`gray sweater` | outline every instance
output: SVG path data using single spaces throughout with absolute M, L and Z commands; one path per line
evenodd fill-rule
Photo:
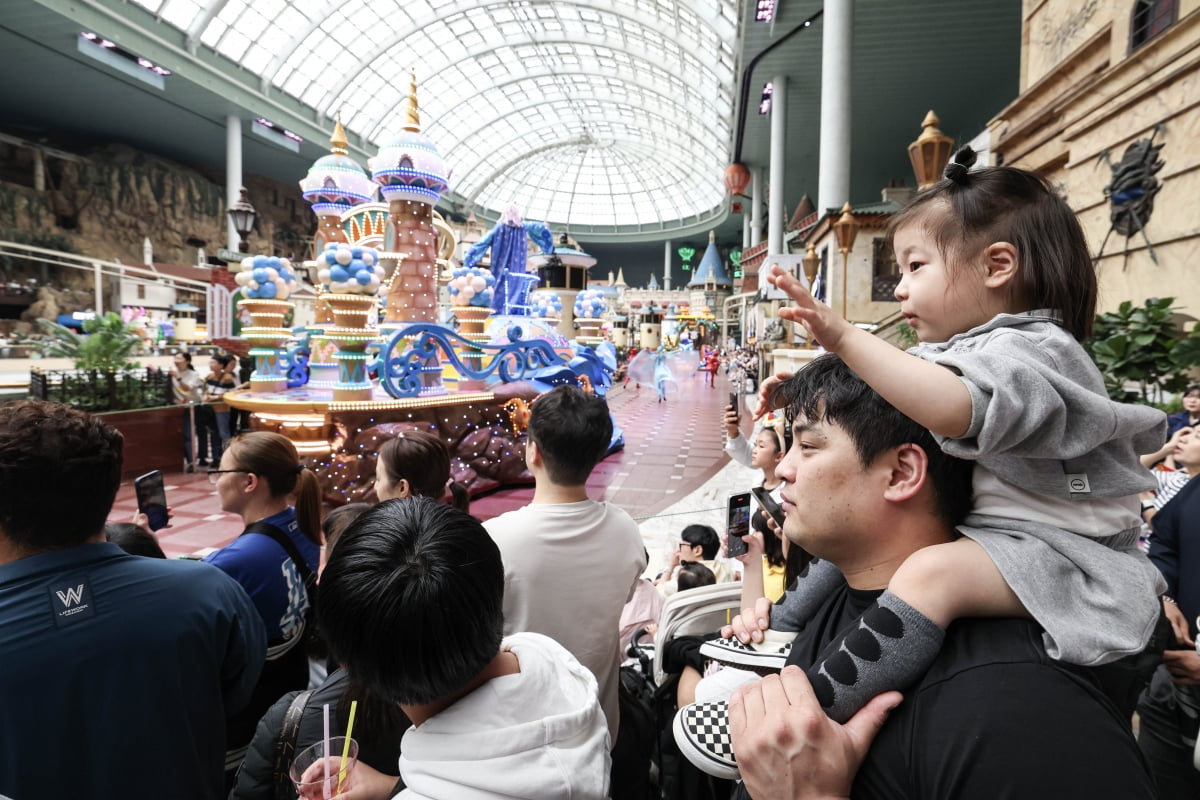
M 1165 437 L 1165 413 L 1150 407 L 1116 402 L 1107 397 L 1101 373 L 1077 341 L 1060 326 L 1056 312 L 1043 310 L 1016 314 L 1003 314 L 944 343 L 924 343 L 908 352 L 951 369 L 961 377 L 972 398 L 972 420 L 966 433 L 958 438 L 936 437 L 945 453 L 977 462 L 1004 480 L 1029 491 L 1062 498 L 1121 497 L 1156 488 L 1152 475 L 1139 463 L 1138 456 L 1158 449 Z M 1071 480 L 1086 475 L 1086 481 Z

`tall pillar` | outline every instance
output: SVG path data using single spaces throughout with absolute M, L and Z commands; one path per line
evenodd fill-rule
M 750 245 L 754 246 L 760 244 L 762 240 L 762 213 L 763 203 L 762 170 L 759 166 L 751 168 L 752 178 L 751 200 Z
M 783 253 L 784 215 L 784 196 L 786 137 L 786 108 L 787 78 L 780 74 L 772 79 L 772 88 L 770 118 L 771 140 L 770 144 L 768 234 L 768 254 L 774 255 Z
M 854 0 L 828 0 L 825 4 L 823 24 L 819 174 L 817 212 L 822 215 L 849 202 L 851 114 L 851 59 Z
M 240 200 L 240 190 L 243 185 L 242 132 L 241 119 L 234 115 L 228 115 L 226 119 L 226 209 L 232 208 Z M 240 236 L 235 229 L 231 218 L 226 213 L 227 237 L 227 249 L 232 252 L 239 252 Z
M 751 246 L 751 219 L 749 213 L 743 213 L 742 250 L 744 251 Z
M 672 240 L 664 241 L 664 290 L 668 292 L 672 290 L 671 281 Z

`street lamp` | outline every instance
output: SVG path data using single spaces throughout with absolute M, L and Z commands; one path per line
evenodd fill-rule
M 806 253 L 802 260 L 802 266 L 808 282 L 809 291 L 812 292 L 820 264 L 820 258 L 817 253 L 814 242 L 810 241 L 807 246 Z M 806 330 L 806 348 L 813 349 L 813 340 L 811 335 Z
M 253 205 L 249 202 L 246 187 L 240 187 L 240 199 L 227 212 L 233 226 L 239 237 L 239 252 L 244 253 L 248 250 L 247 238 L 253 229 L 257 214 Z
M 859 226 L 854 219 L 850 204 L 848 200 L 843 207 L 841 216 L 833 227 L 839 250 L 843 257 L 842 306 L 842 317 L 847 319 L 847 286 L 849 278 L 848 265 L 848 256 L 853 247 Z
M 923 130 L 920 136 L 908 146 L 908 153 L 920 190 L 939 181 L 952 153 L 954 140 L 939 130 L 940 120 L 931 109 L 922 122 Z

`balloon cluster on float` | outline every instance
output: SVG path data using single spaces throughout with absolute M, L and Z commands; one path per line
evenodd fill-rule
M 588 289 L 580 291 L 577 295 L 574 306 L 574 314 L 576 318 L 597 319 L 607 310 L 607 302 L 602 291 L 595 289 Z
M 557 318 L 561 316 L 562 306 L 562 301 L 556 292 L 545 290 L 532 292 L 529 298 L 532 314 L 538 317 L 550 317 Z
M 235 280 L 246 298 L 284 301 L 296 289 L 297 280 L 289 259 L 273 256 L 257 255 L 244 258 L 236 267 L 232 263 L 229 268 L 235 272 Z
M 493 288 L 495 284 L 495 278 L 488 269 L 476 267 L 460 267 L 453 270 L 451 279 L 447 285 L 451 298 L 451 304 L 459 306 L 490 306 L 493 298 Z
M 380 263 L 378 253 L 374 248 L 353 246 L 343 243 L 329 243 L 318 259 L 318 280 L 328 292 L 343 294 L 377 294 L 384 278 L 384 269 Z

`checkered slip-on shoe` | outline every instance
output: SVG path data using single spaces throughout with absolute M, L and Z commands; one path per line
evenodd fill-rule
M 699 651 L 702 656 L 730 666 L 753 671 L 763 675 L 780 672 L 786 664 L 796 633 L 777 631 L 768 629 L 763 631 L 764 641 L 759 643 L 743 643 L 735 637 L 710 640 L 702 644 Z
M 696 703 L 685 706 L 677 712 L 673 722 L 673 731 L 676 742 L 682 754 L 698 769 L 705 773 L 722 779 L 735 780 L 739 779 L 739 772 L 733 752 L 728 719 L 728 703 L 724 700 L 703 703 Z

